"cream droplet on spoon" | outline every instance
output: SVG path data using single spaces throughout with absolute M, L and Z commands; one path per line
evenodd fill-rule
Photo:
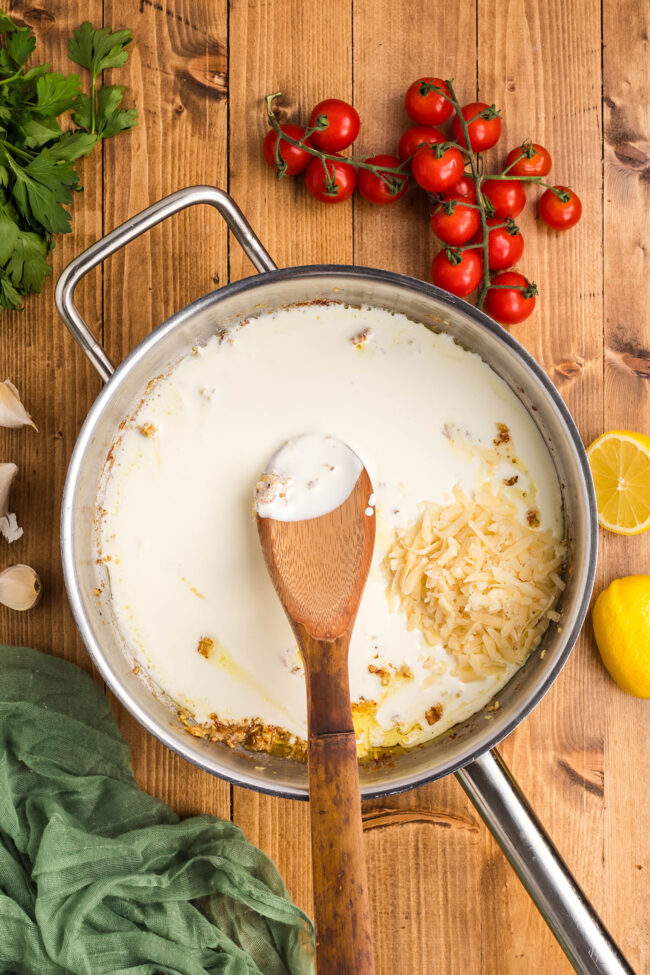
M 342 441 L 334 437 L 309 433 L 290 439 L 272 456 L 256 486 L 254 502 L 257 515 L 262 518 L 272 518 L 279 521 L 301 521 L 322 516 L 338 508 L 351 495 L 364 466 L 355 452 Z M 374 495 L 369 495 L 366 514 L 374 514 Z

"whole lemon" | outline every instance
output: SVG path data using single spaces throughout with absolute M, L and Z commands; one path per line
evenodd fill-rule
M 650 698 L 650 575 L 634 575 L 615 580 L 597 597 L 593 612 L 593 627 L 598 648 L 604 664 L 612 677 L 623 690 L 639 698 Z

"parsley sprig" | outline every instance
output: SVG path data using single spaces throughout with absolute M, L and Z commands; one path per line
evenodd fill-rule
M 90 73 L 90 95 L 81 90 L 81 77 L 75 73 L 67 75 L 52 71 L 47 63 L 27 68 L 26 63 L 36 46 L 36 39 L 29 27 L 19 28 L 4 12 L 0 11 L 0 198 L 0 308 L 19 309 L 26 294 L 40 291 L 51 270 L 46 258 L 54 246 L 54 234 L 70 232 L 70 214 L 66 208 L 73 201 L 72 192 L 81 190 L 74 162 L 89 154 L 98 142 L 134 126 L 137 121 L 137 110 L 121 108 L 125 87 L 97 84 L 103 70 L 122 67 L 128 59 L 127 46 L 133 39 L 129 30 L 96 29 L 87 21 L 76 30 L 68 45 L 70 59 Z M 75 128 L 61 129 L 59 119 L 69 112 Z

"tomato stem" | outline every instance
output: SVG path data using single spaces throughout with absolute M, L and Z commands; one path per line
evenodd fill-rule
M 408 178 L 409 173 L 407 168 L 413 158 L 412 156 L 400 163 L 400 167 L 377 166 L 353 157 L 345 157 L 321 151 L 315 147 L 305 144 L 305 140 L 315 131 L 321 130 L 318 125 L 306 130 L 305 134 L 301 140 L 294 139 L 283 131 L 273 109 L 273 103 L 282 96 L 282 92 L 265 95 L 266 111 L 269 123 L 277 135 L 275 155 L 276 161 L 276 175 L 280 178 L 286 174 L 286 165 L 280 154 L 280 142 L 284 141 L 321 160 L 328 176 L 330 175 L 325 165 L 326 161 L 344 163 L 352 166 L 356 169 L 365 169 L 375 174 L 387 184 L 393 193 L 399 192 L 405 179 Z
M 486 202 L 481 191 L 481 185 L 483 178 L 477 155 L 472 148 L 468 130 L 468 122 L 463 116 L 460 104 L 456 96 L 451 80 L 445 80 L 450 96 L 451 101 L 462 128 L 466 147 L 466 152 L 471 166 L 471 177 L 476 187 L 476 198 L 481 221 L 482 239 L 480 246 L 483 252 L 483 277 L 478 296 L 477 305 L 479 309 L 483 307 L 490 284 L 488 256 L 489 229 L 487 223 Z

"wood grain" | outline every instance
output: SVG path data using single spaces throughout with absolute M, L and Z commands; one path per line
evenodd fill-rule
M 605 428 L 636 429 L 650 435 L 650 329 L 647 318 L 650 301 L 650 230 L 647 217 L 650 206 L 650 121 L 648 115 L 650 88 L 650 62 L 649 58 L 650 14 L 649 6 L 626 0 L 619 5 L 605 4 L 604 12 L 603 86 L 605 207 L 604 234 L 604 318 L 605 358 L 604 381 Z M 648 839 L 648 812 L 647 753 L 650 736 L 650 709 L 647 702 L 629 697 L 605 676 L 602 690 L 605 794 L 608 812 L 604 820 L 604 873 L 607 916 L 633 966 L 640 972 L 650 972 L 650 930 L 647 919 L 650 866 L 650 843 Z M 637 572 L 650 572 L 650 534 L 627 538 L 601 532 L 602 584 L 607 585 L 614 578 Z M 646 755 L 645 779 L 639 779 L 639 756 Z M 594 660 L 597 651 L 590 645 Z
M 357 148 L 364 153 L 393 150 L 404 122 L 400 99 L 405 86 L 419 74 L 449 74 L 469 101 L 475 94 L 504 108 L 504 151 L 530 135 L 549 147 L 554 159 L 553 180 L 572 183 L 586 204 L 582 224 L 564 236 L 537 227 L 532 210 L 521 220 L 526 246 L 522 267 L 541 287 L 537 311 L 515 334 L 543 364 L 571 408 L 586 441 L 615 425 L 650 431 L 648 293 L 649 98 L 647 5 L 627 0 L 602 0 L 590 0 L 467 0 L 457 5 L 307 0 L 86 0 L 50 0 L 37 6 L 23 0 L 8 4 L 14 17 L 25 16 L 39 34 L 39 52 L 57 68 L 66 69 L 65 41 L 82 19 L 133 28 L 135 40 L 130 68 L 119 75 L 142 114 L 139 127 L 82 163 L 83 194 L 74 201 L 73 234 L 59 240 L 53 255 L 54 276 L 21 314 L 3 315 L 0 324 L 0 363 L 22 392 L 41 432 L 0 430 L 3 460 L 15 460 L 22 470 L 12 498 L 26 536 L 3 552 L 3 562 L 28 561 L 42 573 L 47 594 L 39 608 L 22 616 L 0 609 L 1 639 L 61 654 L 92 670 L 66 605 L 58 549 L 58 517 L 63 480 L 75 437 L 100 384 L 58 320 L 53 303 L 53 281 L 67 261 L 104 232 L 171 190 L 199 181 L 228 186 L 279 265 L 332 261 L 389 267 L 425 278 L 434 249 L 425 214 L 415 192 L 393 208 L 376 209 L 359 200 L 337 207 L 319 207 L 297 179 L 276 185 L 261 156 L 263 94 L 282 89 L 286 117 L 305 119 L 313 103 L 326 96 L 353 97 L 363 119 Z M 522 975 L 570 971 L 560 951 L 454 780 L 366 805 L 366 831 L 377 970 L 380 975 Z M 504 754 L 546 826 L 639 973 L 650 972 L 647 914 L 650 814 L 647 799 L 648 707 L 620 692 L 601 668 L 588 625 L 570 663 L 538 709 L 504 745 Z M 78 291 L 81 309 L 116 361 L 167 315 L 220 282 L 252 271 L 211 210 L 179 215 L 87 279 Z M 277 863 L 297 903 L 312 909 L 307 805 L 232 790 L 233 818 Z M 119 709 L 140 782 L 185 814 L 203 810 L 230 816 L 230 790 L 163 749 Z M 628 539 L 602 535 L 597 589 L 616 576 L 649 569 L 650 536 Z

